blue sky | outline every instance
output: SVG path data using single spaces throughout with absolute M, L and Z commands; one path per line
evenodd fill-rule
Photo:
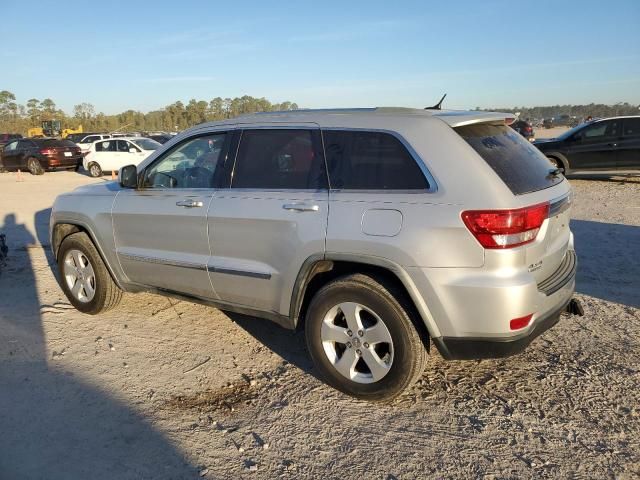
M 640 0 L 596 1 L 379 1 L 352 1 L 278 2 L 237 0 L 233 2 L 197 1 L 125 1 L 99 2 L 2 0 L 0 31 L 0 89 L 12 90 L 21 104 L 32 98 L 51 98 L 68 113 L 76 103 L 89 102 L 108 115 L 130 108 L 147 112 L 178 100 L 251 95 L 279 102 L 290 99 L 305 107 L 336 107 L 390 105 L 421 107 L 435 102 L 445 92 L 449 93 L 444 106 L 455 108 L 527 106 L 572 103 L 640 103 Z

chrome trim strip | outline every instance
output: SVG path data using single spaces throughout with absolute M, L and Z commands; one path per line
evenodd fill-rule
M 217 273 L 233 275 L 242 276 L 261 279 L 270 279 L 272 275 L 270 273 L 239 270 L 221 267 L 217 267 L 212 265 L 208 265 L 207 270 L 211 273 Z
M 203 271 L 207 271 L 207 266 L 203 264 L 199 264 L 190 262 L 171 260 L 145 256 L 140 255 L 128 254 L 118 252 L 118 256 L 125 258 L 129 260 L 138 261 L 157 264 L 182 268 L 185 268 Z

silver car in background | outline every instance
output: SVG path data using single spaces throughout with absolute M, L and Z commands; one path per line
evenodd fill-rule
M 571 302 L 575 284 L 576 260 L 569 223 L 570 185 L 538 150 L 506 125 L 513 120 L 505 113 L 375 108 L 264 113 L 199 125 L 176 136 L 137 166 L 122 167 L 118 181 L 83 187 L 57 198 L 51 216 L 51 242 L 60 270 L 61 285 L 73 306 L 92 315 L 116 306 L 123 292 L 153 291 L 271 320 L 286 328 L 304 328 L 310 353 L 321 377 L 340 391 L 371 401 L 388 401 L 398 396 L 418 378 L 426 363 L 431 340 L 446 359 L 468 359 L 506 356 L 521 351 L 538 335 L 555 324 Z

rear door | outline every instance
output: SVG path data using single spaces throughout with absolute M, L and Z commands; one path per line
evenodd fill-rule
M 124 190 L 119 193 L 113 207 L 114 233 L 117 255 L 124 272 L 130 281 L 134 283 L 203 298 L 216 298 L 207 271 L 207 266 L 210 255 L 207 227 L 207 210 L 215 193 L 215 175 L 220 159 L 225 159 L 231 134 L 224 132 L 204 133 L 187 138 L 162 155 L 143 171 L 141 188 Z
M 568 158 L 571 169 L 599 169 L 614 170 L 617 166 L 618 153 L 617 148 L 618 137 L 621 132 L 621 122 L 619 119 L 599 121 L 582 129 L 573 136 L 568 151 Z
M 328 211 L 328 194 L 326 172 L 318 126 L 314 124 L 302 124 L 294 128 L 251 128 L 243 130 L 229 188 L 218 191 L 211 204 L 208 217 L 212 257 L 209 263 L 210 276 L 214 289 L 222 301 L 270 312 L 287 313 L 295 279 L 304 261 L 312 255 L 324 253 Z
M 640 117 L 630 117 L 622 119 L 622 135 L 618 141 L 618 158 L 617 165 L 618 169 L 626 170 L 631 169 L 636 169 L 640 168 Z

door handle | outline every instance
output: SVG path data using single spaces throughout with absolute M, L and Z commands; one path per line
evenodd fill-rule
M 319 206 L 315 204 L 299 203 L 292 203 L 290 204 L 283 204 L 282 209 L 302 212 L 313 211 L 319 211 Z
M 203 206 L 203 202 L 202 201 L 188 200 L 182 200 L 184 201 L 180 201 L 176 202 L 176 206 L 184 207 L 189 208 L 201 207 Z

